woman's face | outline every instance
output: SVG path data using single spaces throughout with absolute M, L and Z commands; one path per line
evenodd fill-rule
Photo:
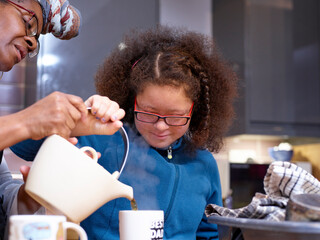
M 19 63 L 22 59 L 26 57 L 27 53 L 32 51 L 36 48 L 37 44 L 36 38 L 40 35 L 43 23 L 42 11 L 39 3 L 35 0 L 11 0 L 15 3 L 35 13 L 36 15 L 38 27 L 38 32 L 36 36 L 32 37 L 26 36 L 26 22 L 28 22 L 32 16 L 29 12 L 18 7 L 8 2 L 4 3 L 0 3 L 0 30 L 1 28 L 0 37 L 0 71 L 9 71 L 15 64 Z
M 191 99 L 187 97 L 183 87 L 164 86 L 154 85 L 151 84 L 146 86 L 143 91 L 136 96 L 136 110 L 138 110 L 153 113 L 164 116 L 165 115 L 172 115 L 185 116 L 189 114 L 193 103 Z M 167 147 L 185 134 L 189 127 L 190 121 L 184 126 L 170 126 L 165 123 L 164 119 L 160 119 L 155 123 L 147 123 L 139 121 L 135 117 L 135 125 L 137 129 L 147 142 L 152 146 L 158 148 L 163 148 Z

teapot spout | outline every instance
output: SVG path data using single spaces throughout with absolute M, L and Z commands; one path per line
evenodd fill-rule
M 133 189 L 132 187 L 122 183 L 121 182 L 117 180 L 118 179 L 120 174 L 119 173 L 118 171 L 115 171 L 112 175 L 116 180 L 116 185 L 114 189 L 113 196 L 114 200 L 116 198 L 124 197 L 131 201 L 132 199 L 133 201 Z

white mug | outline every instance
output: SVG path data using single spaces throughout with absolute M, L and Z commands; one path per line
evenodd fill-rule
M 65 216 L 41 215 L 14 215 L 10 217 L 9 224 L 9 240 L 24 240 L 28 239 L 45 240 L 63 240 L 67 239 L 67 229 L 71 229 L 77 232 L 81 240 L 86 240 L 88 239 L 86 234 L 82 227 L 74 223 L 67 222 Z
M 119 211 L 119 226 L 120 240 L 162 240 L 164 232 L 164 214 L 162 210 L 129 210 L 125 211 Z

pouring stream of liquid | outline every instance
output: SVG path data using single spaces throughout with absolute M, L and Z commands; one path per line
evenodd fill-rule
M 136 202 L 134 198 L 133 198 L 130 203 L 131 203 L 131 209 L 135 211 L 138 210 Z

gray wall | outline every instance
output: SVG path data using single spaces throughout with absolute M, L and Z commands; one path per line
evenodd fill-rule
M 42 98 L 54 91 L 60 91 L 77 95 L 85 99 L 89 96 L 95 93 L 93 77 L 98 67 L 113 48 L 117 46 L 121 40 L 124 33 L 133 28 L 148 28 L 154 26 L 158 23 L 182 27 L 208 35 L 212 35 L 211 0 L 204 0 L 200 1 L 194 0 L 98 0 L 91 1 L 83 0 L 71 1 L 81 12 L 83 19 L 83 25 L 79 36 L 69 41 L 64 41 L 56 39 L 49 34 L 40 38 L 41 46 L 40 54 L 37 61 L 30 59 L 27 64 L 26 91 L 26 105 L 29 105 L 38 99 Z
M 183 27 L 191 31 L 195 31 L 212 37 L 212 0 L 159 0 L 159 16 L 161 24 L 166 24 L 172 26 L 176 26 Z
M 78 95 L 84 99 L 95 93 L 93 78 L 98 66 L 110 52 L 121 41 L 123 34 L 132 28 L 147 28 L 155 25 L 159 22 L 158 11 L 158 0 L 97 0 L 91 1 L 83 0 L 69 1 L 82 12 L 83 23 L 80 35 L 72 40 L 66 41 L 56 39 L 50 35 L 46 35 L 40 39 L 41 47 L 38 62 L 29 61 L 27 71 L 28 90 L 26 94 L 27 105 L 57 90 L 64 92 Z

